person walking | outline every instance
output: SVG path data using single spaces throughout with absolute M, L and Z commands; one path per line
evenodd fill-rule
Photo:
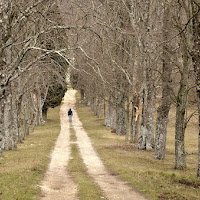
M 71 123 L 72 121 L 73 111 L 72 113 L 71 107 L 68 111 L 69 122 Z

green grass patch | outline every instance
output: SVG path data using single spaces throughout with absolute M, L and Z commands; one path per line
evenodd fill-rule
M 71 154 L 72 158 L 69 163 L 68 168 L 68 169 L 72 175 L 73 178 L 78 186 L 78 196 L 80 200 L 99 200 L 106 199 L 103 194 L 103 193 L 97 184 L 94 183 L 91 177 L 90 178 L 88 174 L 85 166 L 81 157 L 80 158 L 80 153 L 78 149 L 76 144 L 72 144 L 72 150 Z M 76 138 L 74 130 L 71 127 L 71 135 L 70 137 L 74 143 L 76 140 Z
M 77 136 L 76 138 L 75 132 L 73 128 L 73 127 L 70 126 L 70 141 L 72 142 L 76 142 L 77 140 Z
M 194 154 L 190 155 L 187 155 L 187 169 L 178 171 L 174 169 L 175 156 L 174 153 L 174 129 L 175 131 L 173 119 L 174 113 L 172 109 L 171 114 L 171 118 L 168 129 L 166 160 L 158 160 L 154 159 L 154 152 L 141 151 L 137 150 L 134 146 L 127 143 L 124 136 L 118 136 L 111 132 L 110 128 L 103 126 L 103 119 L 98 119 L 86 105 L 78 103 L 80 97 L 77 93 L 77 102 L 76 106 L 81 122 L 82 120 L 83 125 L 94 145 L 105 165 L 112 173 L 117 174 L 131 185 L 135 187 L 140 191 L 147 195 L 150 199 L 155 200 L 161 199 L 164 200 L 199 200 L 200 196 L 200 180 L 196 176 L 198 156 Z M 187 152 L 197 152 L 198 146 L 198 127 L 195 123 L 188 126 L 186 133 L 185 144 Z
M 3 200 L 16 200 L 14 199 L 23 200 L 31 200 L 36 198 L 40 194 L 40 190 L 39 186 L 40 182 L 43 178 L 48 166 L 50 159 L 50 154 L 60 131 L 60 127 L 59 112 L 60 106 L 53 109 L 49 109 L 48 114 L 49 119 L 47 123 L 42 126 L 36 127 L 34 132 L 27 136 L 22 144 L 18 144 L 18 148 L 13 151 L 3 151 L 3 157 L 0 158 L 0 199 Z

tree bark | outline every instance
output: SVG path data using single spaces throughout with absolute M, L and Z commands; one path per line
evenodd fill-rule
M 198 166 L 197 173 L 197 177 L 200 178 L 200 56 L 198 59 L 198 63 L 199 62 L 197 67 L 196 68 L 196 81 L 197 85 L 196 83 L 197 93 L 197 98 L 198 110 L 199 118 L 198 116 L 199 120 L 198 118 L 199 123 L 199 127 L 198 140 Z
M 107 103 L 107 108 L 105 117 L 104 121 L 104 125 L 108 127 L 112 126 L 111 125 L 111 105 L 109 104 L 111 104 L 110 100 L 111 102 L 111 97 L 109 97 L 109 99 Z
M 138 148 L 141 150 L 152 150 L 154 147 L 154 121 L 155 101 L 155 89 L 154 84 L 152 80 L 152 69 L 146 69 L 146 75 L 145 73 L 146 81 L 146 85 L 144 89 L 143 96 L 143 103 L 142 120 L 140 132 L 140 136 L 138 140 Z
M 26 135 L 29 135 L 29 107 L 28 102 L 25 102 L 24 106 L 23 104 L 24 112 L 24 113 L 23 128 L 24 126 L 23 130 L 23 134 L 25 138 Z M 26 101 L 28 101 L 27 99 Z
M 138 112 L 139 108 L 139 97 L 137 93 L 135 91 L 135 94 L 133 96 L 132 108 L 131 121 L 131 127 L 130 142 L 133 143 L 137 143 L 138 137 L 138 126 L 139 122 L 138 124 L 139 119 L 138 115 L 140 114 Z
M 35 126 L 44 124 L 45 123 L 42 116 L 42 109 L 43 105 L 42 102 L 41 93 L 39 89 L 39 86 L 37 86 L 37 91 L 36 89 L 32 95 L 33 110 L 32 117 L 32 133 L 34 130 Z
M 42 115 L 44 120 L 47 121 L 47 115 L 48 109 L 43 109 L 42 111 Z
M 97 117 L 100 118 L 101 118 L 102 114 L 102 100 L 100 96 L 97 101 Z
M 152 45 L 152 40 L 149 38 L 153 36 L 150 34 L 151 28 L 152 30 L 153 25 L 150 20 L 150 12 L 154 13 L 152 12 L 156 9 L 151 5 L 153 1 L 148 1 L 146 2 L 142 1 L 137 4 L 132 1 L 130 17 L 131 24 L 134 30 L 136 30 L 137 40 L 137 44 L 140 51 L 140 55 L 139 66 L 143 67 L 144 94 L 143 99 L 143 105 L 142 120 L 140 132 L 140 136 L 138 140 L 138 148 L 141 149 L 151 150 L 154 146 L 154 105 L 155 93 L 153 76 L 152 69 L 153 65 L 151 65 L 151 54 L 150 53 Z
M 118 107 L 117 110 L 116 115 L 117 113 L 117 124 L 116 131 L 117 135 L 126 135 L 126 124 L 125 113 L 125 109 L 121 107 Z
M 136 124 L 135 137 L 133 141 L 133 143 L 137 144 L 138 142 L 139 131 L 140 119 L 140 115 L 138 112 L 137 121 L 136 119 Z
M 111 104 L 110 106 L 111 108 L 110 121 L 110 128 L 115 129 L 117 128 L 116 119 L 116 110 L 115 106 Z
M 198 13 L 194 16 L 193 25 L 193 46 L 192 57 L 194 69 L 196 81 L 197 102 L 198 110 L 198 116 L 199 114 L 198 120 L 199 124 L 198 141 L 198 162 L 197 177 L 200 178 L 200 52 L 200 44 L 199 40 L 200 34 L 200 11 L 196 12 L 197 9 L 199 9 L 195 4 L 193 7 L 193 14 L 196 13 Z M 200 4 L 200 0 L 198 0 L 199 5 Z
M 172 100 L 171 99 L 171 85 L 172 81 L 171 77 L 172 71 L 171 61 L 170 57 L 173 56 L 171 50 L 172 52 L 173 47 L 170 41 L 169 43 L 165 44 L 163 48 L 163 52 L 162 56 L 163 58 L 162 73 L 161 77 L 162 79 L 162 92 L 161 103 L 157 110 L 156 130 L 155 147 L 155 158 L 158 159 L 165 159 L 166 141 L 167 132 L 168 116 L 171 105 Z M 163 29 L 162 27 L 163 35 L 163 41 L 168 41 L 171 37 L 172 39 L 170 28 L 171 30 L 171 24 L 172 24 L 170 15 L 171 17 L 170 9 L 168 5 L 165 5 L 164 11 L 163 24 Z
M 18 115 L 17 119 L 17 123 L 18 137 L 18 141 L 21 142 L 24 140 L 24 136 L 22 136 L 22 129 L 21 131 L 22 123 L 21 115 L 22 109 L 22 96 L 20 96 L 17 103 L 17 117 Z
M 92 97 L 90 106 L 95 115 L 97 115 L 97 107 L 96 98 L 94 97 Z
M 38 94 L 37 101 L 38 99 L 37 108 L 38 108 L 37 113 L 38 111 L 37 125 L 41 125 L 45 123 L 44 119 L 43 121 L 42 110 L 43 105 L 42 100 L 43 102 L 41 95 L 41 90 L 40 92 L 38 88 L 39 93 Z
M 15 130 L 15 128 L 14 111 L 13 113 L 14 108 L 13 107 L 13 103 L 12 94 L 10 85 L 6 91 L 7 92 L 5 102 L 4 101 L 5 105 L 3 118 L 4 134 L 4 149 L 7 150 L 12 150 L 16 148 L 17 137 L 18 129 L 17 129 L 18 127 L 17 126 Z M 15 103 L 15 100 L 14 101 Z
M 0 87 L 0 155 L 1 157 L 3 152 L 4 146 L 5 135 L 4 132 L 4 118 L 5 102 L 5 98 L 6 100 L 5 93 L 6 89 L 4 87 Z
M 125 105 L 125 99 L 124 95 L 119 92 L 118 92 L 117 96 L 117 100 L 116 117 L 116 131 L 117 135 L 126 135 L 126 122 Z
M 4 141 L 4 149 L 7 150 L 12 150 L 14 148 L 14 144 L 13 137 L 11 134 L 13 132 L 11 132 L 13 120 L 12 117 L 12 101 L 11 94 L 9 94 L 6 99 L 5 106 L 4 114 L 3 118 L 4 120 L 4 132 L 5 136 Z
M 91 106 L 91 100 L 88 96 L 87 101 L 87 106 Z
M 182 169 L 186 168 L 186 159 L 184 143 L 185 133 L 186 126 L 185 123 L 185 114 L 187 103 L 188 82 L 189 64 L 189 59 L 185 40 L 182 35 L 182 42 L 181 47 L 183 58 L 183 69 L 181 70 L 181 74 L 180 87 L 178 93 L 176 105 L 176 117 L 175 136 L 175 157 L 176 155 L 175 162 L 175 168 L 178 169 Z
M 127 95 L 127 99 L 126 103 L 127 103 L 125 112 L 126 116 L 125 115 L 126 125 L 126 141 L 130 140 L 129 139 L 129 131 L 130 123 L 129 125 L 130 121 L 129 119 L 130 109 L 129 98 Z M 128 94 L 129 96 L 129 93 Z
M 84 89 L 82 89 L 80 90 L 81 96 L 81 103 L 85 102 L 84 101 L 85 96 Z

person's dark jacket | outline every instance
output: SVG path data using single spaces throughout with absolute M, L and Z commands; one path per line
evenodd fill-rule
M 68 113 L 68 117 L 70 115 L 73 115 L 73 113 L 71 109 L 69 109 Z

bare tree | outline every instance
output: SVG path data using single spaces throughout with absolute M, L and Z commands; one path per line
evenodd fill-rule
M 164 5 L 163 18 L 163 26 L 162 30 L 163 34 L 163 41 L 168 41 L 163 45 L 162 62 L 163 60 L 162 67 L 161 77 L 162 85 L 162 94 L 161 101 L 160 105 L 157 110 L 156 130 L 155 147 L 155 158 L 158 159 L 164 159 L 165 157 L 166 144 L 167 128 L 168 120 L 169 122 L 168 116 L 172 101 L 171 93 L 172 91 L 172 80 L 171 76 L 172 72 L 172 60 L 174 52 L 173 51 L 173 45 L 174 41 L 170 39 L 172 39 L 174 31 L 173 32 L 171 17 L 172 19 L 172 10 L 173 8 L 169 6 L 170 1 Z
M 200 21 L 200 2 L 199 0 L 197 1 L 193 1 L 191 7 L 192 5 L 192 11 L 193 25 L 192 23 L 193 31 L 193 50 L 191 51 L 194 68 L 196 81 L 196 82 L 197 102 L 199 118 L 199 136 L 198 155 L 198 162 L 197 177 L 200 177 L 200 53 L 200 45 L 199 41 L 200 33 L 200 25 L 199 27 Z
M 42 73 L 39 67 L 43 67 L 41 64 L 44 59 L 49 56 L 49 60 L 53 60 L 52 55 L 52 51 L 47 46 L 47 37 L 57 44 L 65 44 L 60 36 L 62 35 L 63 30 L 67 29 L 63 26 L 61 26 L 58 13 L 56 13 L 57 17 L 53 20 L 53 14 L 57 8 L 56 4 L 49 1 L 40 0 L 36 1 L 28 1 L 24 0 L 19 2 L 15 0 L 11 1 L 6 1 L 2 0 L 0 5 L 1 25 L 1 36 L 0 61 L 1 65 L 0 72 L 0 82 L 1 86 L 0 91 L 0 111 L 1 115 L 0 124 L 0 151 L 3 149 L 12 149 L 16 147 L 16 143 L 23 140 L 25 133 L 23 134 L 21 130 L 21 116 L 22 104 L 26 107 L 31 104 L 26 102 L 24 96 L 31 94 L 33 98 L 34 90 L 37 96 L 38 116 L 38 120 L 42 122 L 42 101 L 43 101 L 40 88 Z M 24 131 L 28 132 L 28 110 L 25 115 L 24 123 L 26 124 Z M 25 88 L 22 83 L 27 83 L 32 79 L 32 85 L 36 86 L 35 88 L 29 87 Z M 38 67 L 38 76 L 31 70 Z M 28 81 L 27 79 L 30 76 L 38 77 L 35 80 L 30 78 Z M 55 52 L 59 45 L 57 45 L 53 50 Z M 58 37 L 55 37 L 56 33 Z

